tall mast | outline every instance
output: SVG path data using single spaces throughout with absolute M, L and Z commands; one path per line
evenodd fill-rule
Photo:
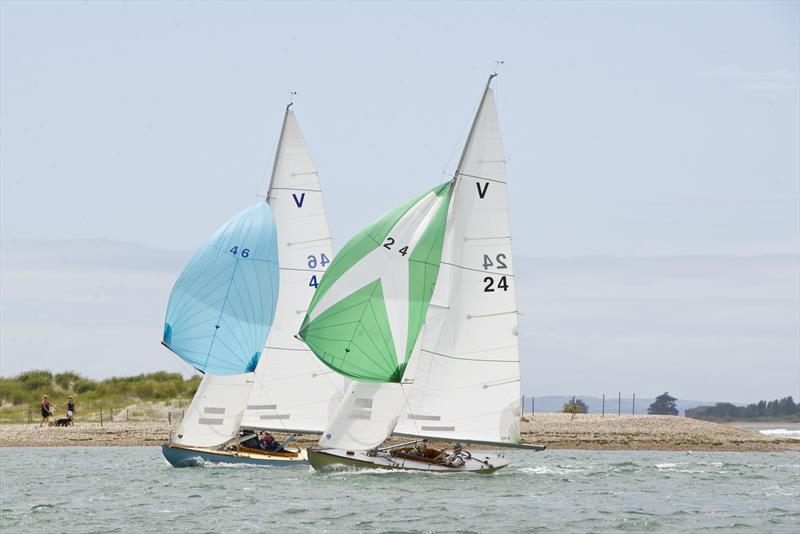
M 458 179 L 460 175 L 462 167 L 464 163 L 475 132 L 476 126 L 485 102 L 492 81 L 497 75 L 496 71 L 489 75 L 480 103 L 477 111 L 475 115 L 467 138 L 457 167 L 454 175 L 454 179 Z
M 267 193 L 264 199 L 268 202 L 273 185 L 278 164 L 280 154 L 283 143 L 288 117 L 290 112 L 290 109 L 294 102 L 290 102 L 286 107 L 282 126 L 277 146 L 275 155 Z

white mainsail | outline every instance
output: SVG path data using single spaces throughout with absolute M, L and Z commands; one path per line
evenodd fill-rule
M 173 438 L 175 444 L 209 447 L 223 444 L 236 434 L 240 427 L 283 430 L 321 432 L 338 405 L 345 387 L 344 379 L 331 371 L 316 359 L 304 344 L 294 338 L 319 280 L 332 257 L 331 240 L 318 176 L 294 114 L 287 108 L 276 155 L 267 198 L 277 225 L 280 278 L 280 289 L 274 320 L 259 362 L 254 373 L 225 376 L 206 374 Z
M 515 287 L 507 199 L 506 166 L 492 88 L 488 84 L 456 172 L 457 181 L 446 232 L 445 247 L 436 288 L 426 319 L 421 348 L 404 379 L 413 381 L 413 387 L 407 388 L 408 404 L 397 428 L 398 433 L 453 440 L 487 441 L 517 443 L 519 439 L 520 397 L 520 378 Z

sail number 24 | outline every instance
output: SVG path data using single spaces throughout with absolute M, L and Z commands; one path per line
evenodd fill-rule
M 484 292 L 492 292 L 499 290 L 508 291 L 508 284 L 506 276 L 500 276 L 495 286 L 495 278 L 491 276 L 486 276 L 483 281 L 485 285 Z M 501 253 L 495 256 L 494 260 L 488 255 L 484 253 L 483 260 L 483 268 L 486 270 L 493 266 L 497 269 L 507 269 L 507 265 L 505 261 L 507 257 L 505 254 Z

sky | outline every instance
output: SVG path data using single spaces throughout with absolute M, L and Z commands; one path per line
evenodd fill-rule
M 98 377 L 182 367 L 158 346 L 168 290 L 188 256 L 223 222 L 265 192 L 284 107 L 294 90 L 294 108 L 320 174 L 335 246 L 341 246 L 363 226 L 452 172 L 487 75 L 503 60 L 495 86 L 508 166 L 513 247 L 520 278 L 520 336 L 524 389 L 544 394 L 632 391 L 650 395 L 667 389 L 681 397 L 750 401 L 800 392 L 800 2 L 344 3 L 2 2 L 0 11 L 0 375 L 37 367 L 77 370 Z

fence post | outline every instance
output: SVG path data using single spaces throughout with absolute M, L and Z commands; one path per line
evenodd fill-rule
M 185 410 L 182 410 L 181 422 L 184 418 L 185 414 Z
M 168 413 L 168 422 L 171 426 L 171 410 L 169 410 Z
M 633 393 L 632 404 L 632 415 L 635 415 L 635 393 Z
M 526 396 L 522 395 L 521 402 L 521 417 L 524 417 L 524 413 L 525 397 Z
M 113 412 L 113 408 L 110 408 L 110 421 L 113 422 L 113 418 L 114 414 Z
M 102 428 L 103 424 L 103 413 L 102 406 L 100 406 L 100 425 Z
M 532 405 L 532 416 L 536 415 L 535 414 L 535 396 L 533 396 L 531 397 Z
M 129 419 L 129 409 L 126 408 L 126 423 Z
M 27 410 L 28 422 L 28 423 L 32 423 L 32 411 L 30 407 L 30 405 Z
M 621 416 L 621 392 L 618 392 L 618 416 Z
M 603 394 L 602 397 L 602 418 L 604 418 L 605 408 L 605 394 Z

